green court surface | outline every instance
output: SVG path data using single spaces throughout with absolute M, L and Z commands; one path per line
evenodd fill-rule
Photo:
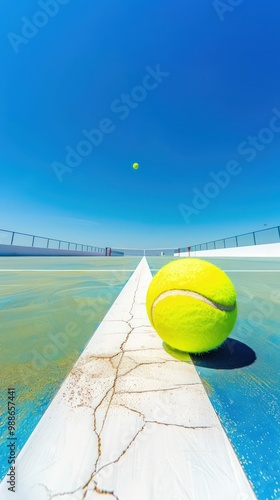
M 141 257 L 70 257 L 0 258 L 0 313 L 2 346 L 1 353 L 1 414 L 6 415 L 7 387 L 15 387 L 17 392 L 17 430 L 19 451 L 35 427 L 51 400 L 106 313 L 141 260 Z M 210 258 L 206 259 L 226 271 L 236 288 L 238 299 L 238 319 L 229 339 L 217 350 L 204 355 L 192 357 L 212 403 L 247 475 L 253 484 L 258 498 L 277 498 L 280 479 L 280 455 L 275 443 L 280 442 L 279 377 L 280 315 L 280 259 Z M 153 275 L 173 257 L 157 257 L 146 257 Z M 1 451 L 5 449 L 5 417 L 1 431 Z M 6 473 L 7 465 L 2 463 L 1 478 Z
M 0 411 L 3 416 L 0 431 L 0 442 L 1 456 L 5 456 L 6 436 L 7 388 L 17 387 L 17 419 L 18 451 L 23 445 L 38 422 L 58 389 L 106 313 L 139 263 L 141 257 L 126 258 L 86 257 L 18 257 L 0 258 L 0 301 L 1 347 L 0 359 L 1 367 L 1 404 Z M 2 463 L 1 478 L 8 466 Z

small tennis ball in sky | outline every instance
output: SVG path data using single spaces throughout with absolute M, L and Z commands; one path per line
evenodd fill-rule
M 153 327 L 164 342 L 173 349 L 190 353 L 200 353 L 209 351 L 216 348 L 222 344 L 233 329 L 237 316 L 236 291 L 229 277 L 220 269 L 211 263 L 195 258 L 181 258 L 167 264 L 160 269 L 151 281 L 147 292 L 146 303 L 147 313 Z
M 132 167 L 134 168 L 132 169 L 138 169 L 139 168 L 139 164 L 137 163 L 133 163 Z

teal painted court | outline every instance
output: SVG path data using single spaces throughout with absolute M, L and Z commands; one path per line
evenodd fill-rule
M 1 258 L 0 266 L 1 286 L 1 326 L 3 347 L 1 352 L 2 380 L 2 428 L 1 433 L 2 479 L 7 471 L 6 453 L 7 431 L 5 424 L 6 416 L 6 389 L 10 386 L 16 387 L 17 453 L 21 450 L 51 402 L 59 388 L 104 317 L 133 273 L 142 257 L 39 257 L 35 258 L 25 257 Z M 277 370 L 279 347 L 279 288 L 280 258 L 211 258 L 207 259 L 224 270 L 233 282 L 238 296 L 238 320 L 228 340 L 218 349 L 206 354 L 190 356 L 215 410 L 258 498 L 278 498 L 279 486 L 279 451 L 276 444 L 279 440 L 279 375 Z M 146 257 L 153 276 L 171 258 L 170 257 Z

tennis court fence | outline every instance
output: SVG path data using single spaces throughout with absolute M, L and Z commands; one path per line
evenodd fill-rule
M 116 248 L 108 247 L 104 248 L 51 238 L 43 237 L 25 233 L 0 229 L 0 251 L 2 246 L 14 247 L 46 249 L 46 255 L 48 254 L 47 249 L 52 255 L 56 249 L 58 254 L 63 251 L 83 254 L 81 253 L 108 256 L 176 256 L 184 253 L 188 253 L 205 250 L 210 250 L 267 244 L 280 242 L 280 226 L 273 227 L 264 229 L 224 238 L 197 244 L 191 244 L 184 247 L 174 248 L 154 248 L 150 249 L 136 248 Z
M 108 249 L 84 244 L 44 237 L 36 235 L 0 229 L 0 247 L 16 247 L 26 249 L 30 248 L 35 249 L 41 249 L 50 250 L 49 254 L 53 254 L 52 250 L 57 250 L 60 254 L 62 250 L 66 251 L 91 253 L 99 255 L 108 255 Z
M 280 243 L 280 226 L 275 226 L 270 228 L 259 230 L 253 232 L 245 233 L 221 239 L 206 242 L 188 246 L 184 248 L 178 249 L 181 252 L 208 250 L 228 248 L 233 248 L 245 246 L 250 246 L 266 244 L 275 243 Z
M 197 244 L 191 244 L 184 247 L 176 248 L 139 249 L 119 248 L 114 249 L 114 251 L 118 251 L 125 255 L 163 256 L 179 255 L 182 253 L 189 253 L 197 251 L 206 250 L 241 247 L 244 246 L 250 246 L 273 243 L 280 243 L 280 226 L 275 226 L 270 228 L 264 229 L 224 238 Z

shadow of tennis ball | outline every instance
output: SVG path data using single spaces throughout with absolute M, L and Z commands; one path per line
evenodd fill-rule
M 195 355 L 191 354 L 191 359 L 196 366 L 204 367 L 214 369 L 234 369 L 246 367 L 254 363 L 257 358 L 254 350 L 244 343 L 232 338 L 228 338 L 222 345 L 215 350 L 205 353 Z

